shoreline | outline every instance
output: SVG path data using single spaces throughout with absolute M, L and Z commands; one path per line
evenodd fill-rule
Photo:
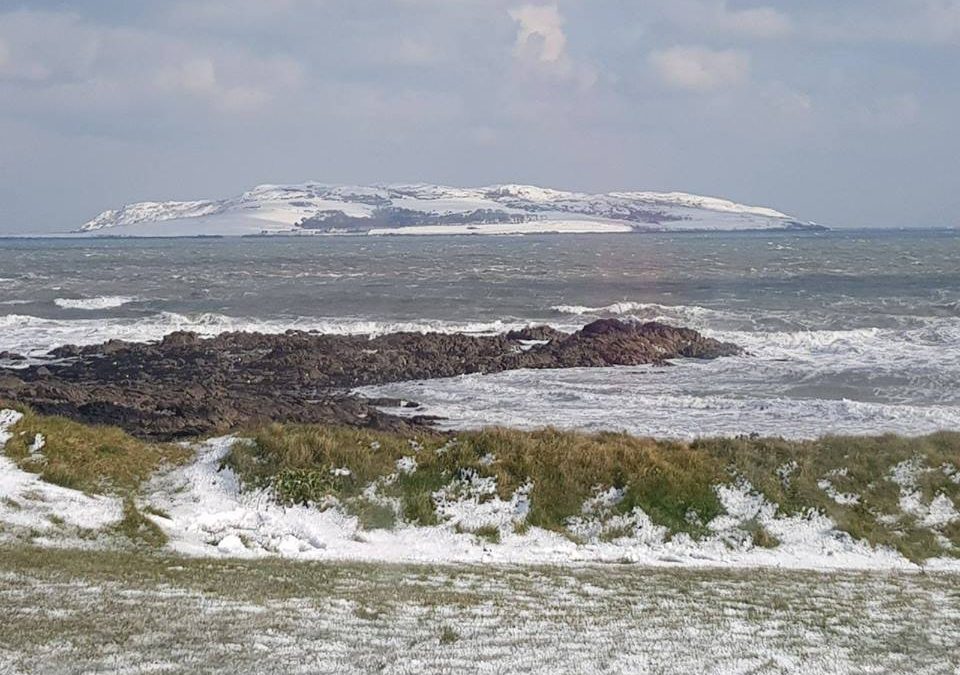
M 27 403 L 42 412 L 67 416 L 82 422 L 116 424 L 135 434 L 167 439 L 226 432 L 254 421 L 337 423 L 377 428 L 401 428 L 422 423 L 382 413 L 361 397 L 348 393 L 361 386 L 513 370 L 653 364 L 665 364 L 676 358 L 718 358 L 741 353 L 738 346 L 702 336 L 694 330 L 653 322 L 639 324 L 601 318 L 570 334 L 545 326 L 535 326 L 494 335 L 472 335 L 461 333 L 389 333 L 377 336 L 317 334 L 291 330 L 278 334 L 228 332 L 207 338 L 188 332 L 171 332 L 157 342 L 139 343 L 111 340 L 98 345 L 60 347 L 47 354 L 52 360 L 42 365 L 0 369 L 0 398 Z

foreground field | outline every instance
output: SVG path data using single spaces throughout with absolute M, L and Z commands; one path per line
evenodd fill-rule
M 450 672 L 497 672 L 896 673 L 955 673 L 960 666 L 960 584 L 954 575 L 895 573 L 840 573 L 651 569 L 615 565 L 566 568 L 495 566 L 405 566 L 194 559 L 144 553 L 96 552 L 7 547 L 0 552 L 0 673 L 154 672 L 393 673 Z

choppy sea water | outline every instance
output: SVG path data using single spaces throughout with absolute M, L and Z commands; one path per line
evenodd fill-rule
M 709 362 L 681 361 L 670 367 L 516 372 L 391 385 L 365 391 L 421 401 L 426 413 L 447 417 L 449 426 L 500 424 L 533 427 L 547 424 L 671 436 L 752 433 L 807 437 L 831 433 L 927 432 L 944 428 L 960 429 L 960 232 L 856 232 L 816 234 L 719 234 L 277 239 L 79 240 L 0 240 L 0 348 L 40 359 L 53 346 L 110 339 L 151 340 L 177 328 L 201 331 L 314 329 L 327 332 L 379 333 L 397 330 L 497 331 L 531 323 L 547 323 L 570 330 L 603 315 L 683 324 L 748 348 L 746 356 Z

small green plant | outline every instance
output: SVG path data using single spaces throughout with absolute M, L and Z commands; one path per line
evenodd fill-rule
M 460 640 L 460 633 L 453 628 L 445 625 L 441 629 L 439 637 L 439 641 L 441 645 L 452 645 Z
M 134 542 L 157 548 L 161 547 L 167 543 L 167 537 L 159 527 L 139 511 L 131 500 L 125 500 L 123 508 L 123 517 L 114 527 L 115 532 Z
M 758 519 L 754 518 L 741 524 L 740 527 L 750 535 L 753 546 L 761 548 L 772 549 L 780 545 L 780 541 L 766 529 Z

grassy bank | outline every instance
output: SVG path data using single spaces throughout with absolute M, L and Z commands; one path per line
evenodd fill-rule
M 161 468 L 185 462 L 193 456 L 192 451 L 181 446 L 146 442 L 131 436 L 117 427 L 86 425 L 62 417 L 41 415 L 24 406 L 5 405 L 0 402 L 0 408 L 17 409 L 24 416 L 12 429 L 12 435 L 3 448 L 3 452 L 23 470 L 37 474 L 46 482 L 88 494 L 120 497 L 123 501 L 123 517 L 116 526 L 115 532 L 137 542 L 158 546 L 165 542 L 165 537 L 158 527 L 137 508 L 135 501 L 141 485 Z
M 558 532 L 577 542 L 629 541 L 644 537 L 700 539 L 717 536 L 717 523 L 732 515 L 737 516 L 728 544 L 775 548 L 781 543 L 771 527 L 779 519 L 826 515 L 839 531 L 872 545 L 894 548 L 913 561 L 960 554 L 960 433 L 941 433 L 923 437 L 827 437 L 813 441 L 752 438 L 705 439 L 689 442 L 648 439 L 616 433 L 588 434 L 547 429 L 530 432 L 496 428 L 470 432 L 401 434 L 342 427 L 275 424 L 242 432 L 222 463 L 237 474 L 243 490 L 262 490 L 279 504 L 341 509 L 357 517 L 362 530 L 389 529 L 408 525 L 443 526 L 495 544 L 506 534 L 523 534 L 533 527 Z M 191 460 L 193 449 L 138 440 L 115 428 L 89 426 L 24 410 L 3 450 L 19 467 L 51 483 L 85 492 L 123 498 L 124 510 L 116 530 L 131 539 L 152 544 L 163 544 L 163 535 L 140 499 L 142 485 L 162 468 Z M 723 496 L 734 493 L 757 503 L 753 514 L 733 513 Z
M 895 548 L 913 561 L 960 553 L 960 519 L 938 518 L 937 511 L 960 505 L 960 433 L 941 433 L 923 437 L 828 437 L 814 441 L 749 438 L 700 440 L 690 443 L 639 438 L 616 433 L 588 434 L 550 430 L 527 432 L 504 429 L 410 437 L 351 428 L 272 425 L 235 444 L 225 462 L 250 488 L 267 488 L 283 504 L 340 505 L 358 516 L 368 528 L 391 527 L 399 520 L 424 525 L 436 524 L 442 513 L 441 500 L 459 491 L 481 502 L 497 499 L 508 501 L 523 493 L 530 509 L 515 528 L 540 527 L 577 536 L 571 524 L 588 515 L 601 521 L 601 539 L 609 540 L 628 535 L 632 523 L 624 518 L 639 510 L 672 535 L 683 533 L 695 538 L 708 534 L 710 522 L 724 513 L 717 486 L 748 486 L 774 505 L 779 516 L 801 516 L 812 511 L 828 515 L 840 530 L 859 540 Z M 757 546 L 776 547 L 777 540 L 757 521 L 744 524 Z

